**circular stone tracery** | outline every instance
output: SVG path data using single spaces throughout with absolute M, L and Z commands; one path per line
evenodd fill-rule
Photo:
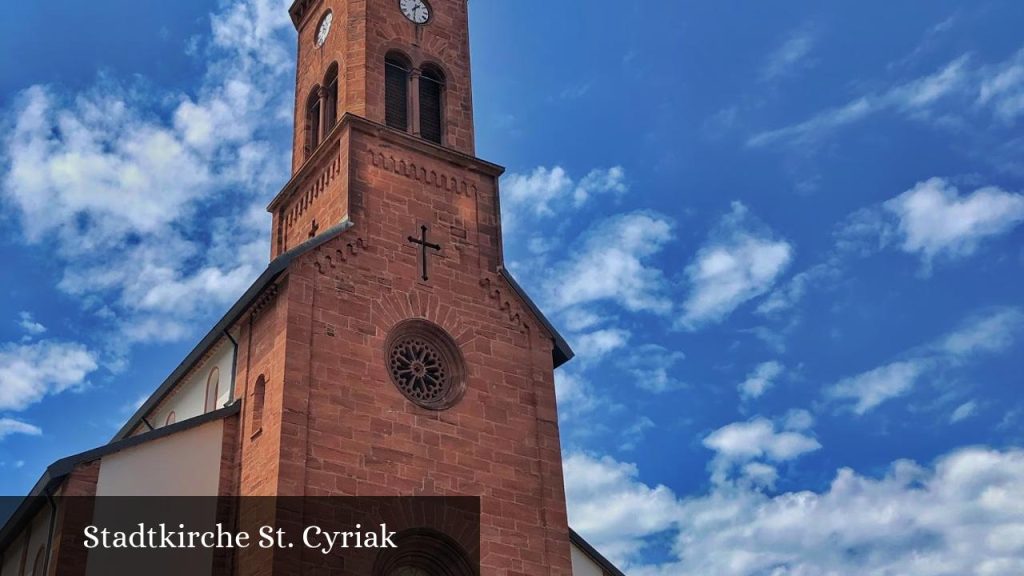
M 394 383 L 409 400 L 425 408 L 441 411 L 452 406 L 461 398 L 463 392 L 464 366 L 456 344 L 441 328 L 422 320 L 409 320 L 396 327 L 388 341 L 387 351 L 389 372 Z

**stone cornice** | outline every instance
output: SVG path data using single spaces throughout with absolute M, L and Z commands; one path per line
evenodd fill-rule
M 410 150 L 434 157 L 458 167 L 497 178 L 505 172 L 503 167 L 457 151 L 434 144 L 406 133 L 395 130 L 350 113 L 346 113 L 306 162 L 302 165 L 289 182 L 267 207 L 268 212 L 274 212 L 287 202 L 302 188 L 303 184 L 315 176 L 338 150 L 338 143 L 344 134 L 353 130 L 376 137 L 382 141 Z

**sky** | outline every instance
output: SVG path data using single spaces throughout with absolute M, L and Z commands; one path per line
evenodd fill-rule
M 569 511 L 572 526 L 632 576 L 1013 575 L 1024 573 L 1024 127 L 1024 4 L 1008 1 L 856 2 L 492 2 L 470 3 L 478 155 L 509 168 L 501 183 L 506 264 L 573 346 L 578 356 L 556 374 Z M 284 0 L 183 0 L 171 3 L 50 1 L 8 5 L 0 25 L 0 482 L 0 494 L 25 494 L 51 461 L 105 443 L 267 265 L 270 221 L 263 209 L 288 179 L 295 37 Z

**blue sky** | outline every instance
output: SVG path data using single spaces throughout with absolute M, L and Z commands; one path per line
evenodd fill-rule
M 502 184 L 507 263 L 573 344 L 579 356 L 557 374 L 571 522 L 633 575 L 1012 574 L 1024 573 L 1024 399 L 1021 392 L 1024 351 L 1024 33 L 1024 8 L 1015 2 L 869 2 L 559 3 L 532 1 L 471 3 L 478 154 L 510 169 Z M 294 43 L 284 1 L 84 2 L 12 4 L 0 25 L 0 287 L 0 493 L 23 494 L 50 461 L 103 443 L 267 264 L 269 221 L 262 209 L 288 177 Z

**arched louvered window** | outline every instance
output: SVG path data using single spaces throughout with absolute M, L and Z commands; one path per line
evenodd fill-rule
M 438 144 L 442 144 L 444 132 L 444 103 L 445 81 L 443 73 L 434 66 L 426 66 L 423 70 L 419 80 L 419 95 L 420 133 L 421 137 Z
M 305 154 L 307 158 L 314 152 L 320 143 L 321 115 L 320 86 L 313 88 L 307 100 L 306 113 L 306 141 Z
M 175 424 L 176 422 L 176 412 L 172 410 L 167 416 L 165 420 L 165 426 L 169 426 Z
M 325 136 L 332 130 L 338 119 L 339 78 L 338 77 L 338 65 L 335 63 L 329 68 L 324 81 L 324 123 L 323 132 Z
M 409 90 L 410 66 L 408 60 L 399 54 L 391 53 L 385 59 L 385 106 L 386 126 L 407 132 L 409 128 Z

